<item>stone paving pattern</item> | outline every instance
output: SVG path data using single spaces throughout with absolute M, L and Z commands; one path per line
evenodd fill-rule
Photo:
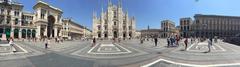
M 59 43 L 51 42 L 49 50 L 44 48 L 44 42 L 27 42 L 29 41 L 21 42 L 14 42 L 22 48 L 28 52 L 26 53 L 18 53 L 6 55 L 0 55 L 0 66 L 9 67 L 119 67 L 117 66 L 124 67 L 138 67 L 147 65 L 151 63 L 150 67 L 190 67 L 185 65 L 185 64 L 194 65 L 212 65 L 221 66 L 220 64 L 231 64 L 233 65 L 225 65 L 228 66 L 235 67 L 239 67 L 240 57 L 240 52 L 238 51 L 240 47 L 232 44 L 227 43 L 220 41 L 214 44 L 215 49 L 212 49 L 212 52 L 206 54 L 207 49 L 206 48 L 206 42 L 202 42 L 199 44 L 194 43 L 190 45 L 189 51 L 183 51 L 184 47 L 183 41 L 184 40 L 180 41 L 180 47 L 172 47 L 168 48 L 166 47 L 167 43 L 166 39 L 159 39 L 158 46 L 154 46 L 153 41 L 146 41 L 142 44 L 140 44 L 140 40 L 135 39 L 131 40 L 127 40 L 116 43 L 124 48 L 118 46 L 110 47 L 103 47 L 97 46 L 96 48 L 100 48 L 100 52 L 109 53 L 105 51 L 113 49 L 109 54 L 92 54 L 88 53 L 92 48 L 91 41 L 64 41 L 63 43 Z M 126 52 L 125 48 L 130 51 L 130 53 L 116 54 L 110 54 L 113 53 L 117 53 L 117 47 L 120 51 L 118 52 Z M 99 43 L 113 43 L 110 41 L 96 41 Z M 155 62 L 160 59 L 176 62 L 172 63 L 165 61 L 161 61 Z M 92 51 L 99 52 L 95 49 Z M 175 63 L 183 63 L 183 64 L 178 64 Z

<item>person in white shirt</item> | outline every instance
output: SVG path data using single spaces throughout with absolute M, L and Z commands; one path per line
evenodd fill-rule
M 16 50 L 14 48 L 14 44 L 12 36 L 9 40 L 9 43 L 12 51 L 15 52 Z
M 208 50 L 209 48 L 208 52 L 211 52 L 212 40 L 210 39 L 212 38 L 208 39 Z

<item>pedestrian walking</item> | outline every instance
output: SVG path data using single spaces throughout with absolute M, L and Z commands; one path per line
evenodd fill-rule
M 176 46 L 179 46 L 179 42 L 180 38 L 176 35 Z
M 93 39 L 92 43 L 93 41 L 92 47 L 95 46 L 96 42 L 96 38 L 93 38 Z
M 155 46 L 157 46 L 158 39 L 156 38 L 154 39 L 155 43 Z
M 194 40 L 195 39 L 191 38 L 191 44 L 193 44 Z
M 167 40 L 167 47 L 170 47 L 170 41 L 171 43 L 170 38 L 171 37 L 168 37 Z
M 212 38 L 208 39 L 208 50 L 209 48 L 208 52 L 211 52 L 211 47 L 213 44 L 212 43 L 212 39 L 210 39 Z
M 143 44 L 143 40 L 145 39 L 141 38 L 140 39 L 140 43 Z
M 12 37 L 9 39 L 9 43 L 12 51 L 15 52 L 17 51 L 14 49 L 14 42 L 12 41 L 14 41 Z
M 47 39 L 45 42 L 45 49 L 48 49 L 48 45 L 50 44 L 50 39 Z
M 214 38 L 215 43 L 217 43 L 217 37 Z
M 174 40 L 171 36 L 170 41 L 170 46 L 173 46 L 173 41 L 174 43 L 173 39 Z
M 186 38 L 184 42 L 185 44 L 185 50 L 187 50 L 188 44 L 188 38 Z

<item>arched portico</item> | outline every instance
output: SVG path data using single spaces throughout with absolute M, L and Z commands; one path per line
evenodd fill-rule
M 32 37 L 35 38 L 36 36 L 36 30 L 32 30 Z
M 19 29 L 14 29 L 14 38 L 19 38 Z
M 27 37 L 30 38 L 31 38 L 31 33 L 32 33 L 30 29 L 28 29 L 27 32 Z
M 48 21 L 47 25 L 48 23 L 47 28 L 47 37 L 49 38 L 54 37 L 54 26 L 55 20 L 54 16 L 50 15 L 49 17 L 48 15 Z
M 26 38 L 26 29 L 22 29 L 22 38 Z

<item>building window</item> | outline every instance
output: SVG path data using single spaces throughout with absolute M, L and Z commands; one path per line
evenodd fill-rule
M 11 17 L 9 15 L 7 18 L 7 22 L 5 23 L 9 24 L 11 20 Z
M 11 10 L 7 10 L 7 15 L 10 15 Z
M 117 18 L 117 12 L 114 11 L 114 18 Z
M 15 11 L 14 12 L 14 16 L 19 16 L 19 11 L 17 10 Z
M 197 18 L 196 23 L 197 24 L 199 24 L 199 20 Z
M 129 26 L 129 30 L 132 30 L 132 26 Z
M 118 22 L 114 21 L 114 25 L 117 25 L 117 23 Z
M 46 10 L 42 9 L 41 10 L 41 19 L 44 19 L 46 12 Z
M 98 26 L 98 30 L 101 30 L 101 26 L 99 24 Z
M 15 25 L 17 25 L 19 21 L 18 22 L 18 18 L 16 18 L 15 21 Z
M 126 30 L 126 26 L 123 26 L 123 30 Z

